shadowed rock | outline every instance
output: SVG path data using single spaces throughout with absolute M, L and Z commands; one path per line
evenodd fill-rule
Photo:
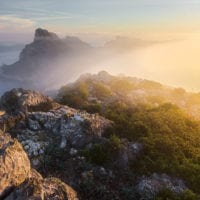
M 0 132 L 0 184 L 0 195 L 5 195 L 3 194 L 9 191 L 9 189 L 10 189 L 19 185 L 24 182 L 27 177 L 29 177 L 30 167 L 30 163 L 28 158 L 20 143 L 15 139 L 11 139 L 10 135 Z
M 23 112 L 32 111 L 47 111 L 51 109 L 59 107 L 59 105 L 57 104 L 50 98 L 41 94 L 41 93 L 29 90 L 25 90 L 20 88 L 15 88 L 5 93 L 1 98 L 0 104 L 1 108 L 5 110 L 9 113 L 15 112 L 18 111 L 25 111 Z
M 58 36 L 54 33 L 50 32 L 47 30 L 41 28 L 37 28 L 39 29 L 36 29 L 35 34 L 34 41 L 44 39 L 58 39 Z
M 0 132 L 0 175 L 1 179 L 0 180 L 0 199 L 11 200 L 31 200 L 35 199 L 42 200 L 78 200 L 76 192 L 69 186 L 64 183 L 58 179 L 54 178 L 48 178 L 44 179 L 38 172 L 30 168 L 30 162 L 27 156 L 20 143 L 16 139 L 12 139 L 9 134 L 4 133 Z

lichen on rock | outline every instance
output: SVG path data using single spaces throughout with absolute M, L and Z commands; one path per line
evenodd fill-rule
M 0 199 L 9 200 L 31 200 L 35 199 L 42 200 L 78 200 L 76 192 L 69 186 L 58 179 L 54 178 L 44 178 L 35 170 L 30 168 L 30 162 L 26 154 L 21 145 L 16 139 L 12 139 L 10 135 L 6 133 L 0 132 L 0 178 L 1 176 L 0 183 Z

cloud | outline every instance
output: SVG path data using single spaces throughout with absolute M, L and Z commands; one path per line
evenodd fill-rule
M 12 15 L 0 15 L 0 31 L 10 30 L 14 31 L 30 29 L 34 27 L 36 24 L 36 22 L 30 19 L 27 19 Z

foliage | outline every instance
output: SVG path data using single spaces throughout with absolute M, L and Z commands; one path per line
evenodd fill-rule
M 92 113 L 100 113 L 101 111 L 101 105 L 98 103 L 90 103 L 88 104 L 88 103 L 83 105 L 82 104 L 81 109 L 87 110 L 87 112 Z
M 97 112 L 114 122 L 114 126 L 106 130 L 106 135 L 110 136 L 110 143 L 94 145 L 92 149 L 87 150 L 87 157 L 91 162 L 102 165 L 110 161 L 113 156 L 117 151 L 113 152 L 111 146 L 116 146 L 117 150 L 121 144 L 120 138 L 125 138 L 131 141 L 136 141 L 142 143 L 144 148 L 136 162 L 131 163 L 130 166 L 134 172 L 139 176 L 146 174 L 146 176 L 155 172 L 160 173 L 166 173 L 169 175 L 183 179 L 192 192 L 184 194 L 181 199 L 195 199 L 192 195 L 199 194 L 200 176 L 200 126 L 199 122 L 190 117 L 181 109 L 177 105 L 182 106 L 188 113 L 193 112 L 194 105 L 200 108 L 200 94 L 188 93 L 182 88 L 170 89 L 165 88 L 160 84 L 155 82 L 143 80 L 144 81 L 132 82 L 128 79 L 113 79 L 110 83 L 109 87 L 111 92 L 117 93 L 118 97 L 121 96 L 110 103 L 106 101 L 98 105 L 98 108 L 91 109 L 92 112 Z M 126 95 L 134 90 L 138 90 L 142 91 L 142 97 L 141 101 L 129 101 Z M 109 94 L 103 90 L 108 87 L 106 87 L 100 84 L 97 88 L 99 87 L 97 97 L 103 99 Z M 166 199 L 180 199 L 179 197 L 172 197 L 165 191 L 157 198 Z M 83 108 L 86 104 L 86 110 L 90 108 L 90 103 L 87 101 L 77 105 Z M 169 103 L 164 103 L 167 101 L 176 103 L 176 105 Z M 116 135 L 118 139 L 112 138 L 111 135 Z M 165 192 L 167 193 L 165 198 Z
M 100 83 L 95 83 L 93 86 L 93 90 L 94 96 L 95 96 L 99 99 L 103 99 L 107 97 L 111 94 L 111 92 L 104 84 Z
M 67 158 L 68 153 L 67 155 L 66 149 L 62 149 L 58 147 L 56 147 L 52 144 L 51 144 L 46 148 L 45 153 L 43 159 L 41 160 L 43 164 L 42 166 L 43 166 L 41 170 L 45 173 L 46 172 L 64 171 L 65 169 L 65 162 Z
M 158 107 L 152 108 L 141 105 L 134 106 L 125 104 L 118 102 L 107 107 L 106 112 L 102 114 L 109 119 L 113 120 L 115 123 L 114 127 L 107 130 L 111 134 L 115 133 L 119 137 L 124 137 L 130 140 L 142 142 L 144 147 L 143 153 L 140 156 L 137 161 L 132 163 L 131 166 L 134 171 L 139 174 L 150 174 L 154 172 L 166 173 L 170 175 L 184 179 L 189 187 L 195 192 L 199 192 L 200 178 L 200 127 L 198 122 L 190 118 L 181 110 L 175 105 L 167 103 Z
M 108 141 L 102 144 L 94 144 L 91 149 L 88 149 L 84 150 L 83 154 L 90 162 L 95 164 L 104 166 L 111 161 L 113 157 L 117 155 L 119 150 L 121 147 L 121 142 L 119 138 L 117 136 L 113 135 L 112 135 Z
M 124 79 L 117 79 L 115 80 L 114 80 L 110 83 L 111 91 L 114 91 L 118 93 L 123 94 L 125 93 L 126 94 L 135 88 L 135 85 L 128 80 Z
M 75 87 L 76 89 L 66 86 L 62 87 L 59 92 L 58 97 L 60 98 L 60 102 L 64 104 L 67 102 L 68 105 L 74 107 L 78 107 L 83 104 L 87 99 L 89 94 L 88 89 L 86 84 L 82 83 L 77 83 L 76 87 Z
M 156 200 L 199 200 L 200 198 L 200 196 L 199 196 L 195 194 L 190 190 L 187 190 L 180 194 L 177 194 L 168 189 L 166 189 L 161 191 L 160 191 L 158 195 L 156 196 Z
M 99 199 L 104 200 L 120 200 L 118 196 L 119 195 L 115 193 L 117 192 L 110 191 L 112 190 L 105 185 L 100 183 L 97 184 L 97 182 L 91 178 L 89 179 L 87 179 L 82 182 L 81 181 L 80 188 L 80 192 L 82 195 L 83 199 L 91 200 L 95 200 Z

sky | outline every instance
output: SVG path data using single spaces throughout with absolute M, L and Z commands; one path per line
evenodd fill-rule
M 189 34 L 197 34 L 200 30 L 200 0 L 115 0 L 41 0 L 0 0 L 0 41 L 15 41 L 31 40 L 35 28 L 42 27 L 49 29 L 56 32 L 61 35 L 72 34 L 79 34 L 86 38 L 109 38 L 115 35 L 125 35 L 137 37 L 155 38 L 166 37 L 184 37 Z
M 168 43 L 164 43 L 143 49 L 119 57 L 119 59 L 103 61 L 99 63 L 100 67 L 106 66 L 105 70 L 110 68 L 110 72 L 121 73 L 160 81 L 162 83 L 174 86 L 181 87 L 194 91 L 200 91 L 200 61 L 199 57 L 200 47 L 200 0 L 0 0 L 0 43 L 28 43 L 33 40 L 34 30 L 39 27 L 44 28 L 56 33 L 63 38 L 66 35 L 75 35 L 86 41 L 97 45 L 101 45 L 117 36 L 123 36 L 148 40 L 170 41 Z

